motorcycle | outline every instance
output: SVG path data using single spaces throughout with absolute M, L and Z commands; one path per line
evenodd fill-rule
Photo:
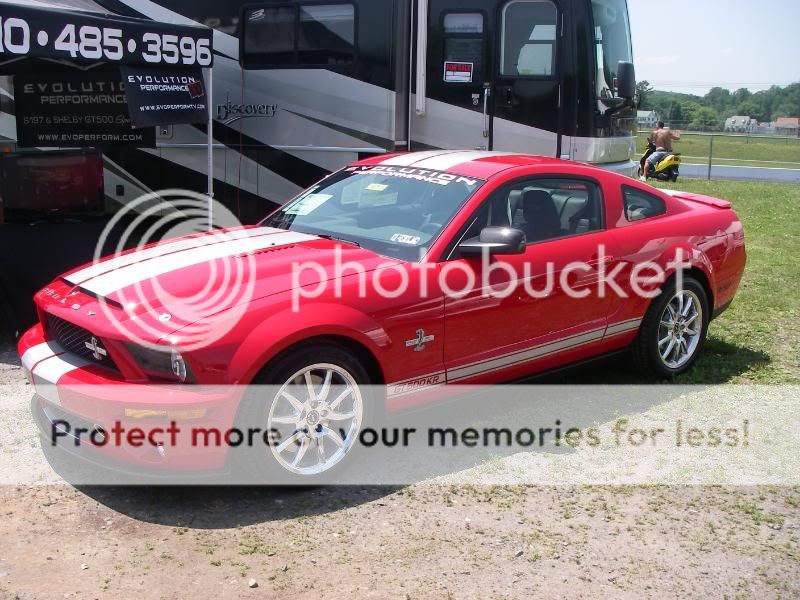
M 654 166 L 646 160 L 656 151 L 656 146 L 652 141 L 648 140 L 646 150 L 640 160 L 640 165 L 638 173 L 640 178 L 644 180 L 653 178 L 662 181 L 669 181 L 676 182 L 679 175 L 679 169 L 681 162 L 680 153 L 670 153 L 662 159 Z

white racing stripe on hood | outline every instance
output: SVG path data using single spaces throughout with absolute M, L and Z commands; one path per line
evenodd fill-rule
M 172 241 L 167 241 L 156 246 L 108 259 L 91 265 L 66 277 L 65 280 L 74 285 L 79 285 L 85 281 L 106 273 L 147 260 L 163 256 L 172 253 L 217 244 L 234 240 L 246 239 L 285 232 L 284 230 L 264 227 L 253 229 L 215 232 L 211 234 L 188 238 L 182 238 Z
M 82 288 L 98 296 L 103 297 L 125 288 L 170 272 L 228 257 L 254 252 L 262 249 L 284 246 L 316 239 L 314 236 L 301 233 L 281 230 L 281 233 L 244 239 L 239 239 L 191 249 L 171 254 L 162 260 L 146 260 L 104 274 L 82 284 Z

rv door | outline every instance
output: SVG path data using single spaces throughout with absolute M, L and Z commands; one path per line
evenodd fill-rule
M 426 75 L 426 98 L 424 114 L 414 110 L 412 126 L 412 139 L 416 148 L 491 149 L 556 156 L 558 144 L 560 88 L 561 12 L 554 0 L 429 0 Z

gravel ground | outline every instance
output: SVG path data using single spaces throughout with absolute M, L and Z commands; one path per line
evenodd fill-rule
M 275 597 L 373 598 L 650 597 L 677 596 L 724 597 L 800 597 L 800 486 L 530 486 L 485 484 L 485 469 L 466 470 L 444 483 L 441 478 L 408 486 L 298 489 L 230 488 L 75 487 L 62 483 L 43 458 L 28 412 L 30 389 L 21 376 L 14 352 L 0 350 L 0 404 L 4 428 L 0 457 L 0 476 L 9 482 L 20 468 L 36 474 L 34 483 L 0 485 L 0 598 L 113 598 L 139 596 L 148 598 Z M 518 469 L 520 455 L 507 459 Z

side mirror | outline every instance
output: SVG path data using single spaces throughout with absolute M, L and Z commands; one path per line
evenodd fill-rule
M 636 82 L 635 69 L 633 63 L 619 60 L 617 72 L 617 95 L 622 98 L 628 100 L 633 100 L 636 94 Z
M 486 227 L 481 230 L 480 235 L 463 241 L 458 247 L 462 255 L 481 255 L 485 253 L 489 255 L 504 255 L 521 254 L 525 252 L 526 238 L 525 233 L 521 230 L 509 227 Z

